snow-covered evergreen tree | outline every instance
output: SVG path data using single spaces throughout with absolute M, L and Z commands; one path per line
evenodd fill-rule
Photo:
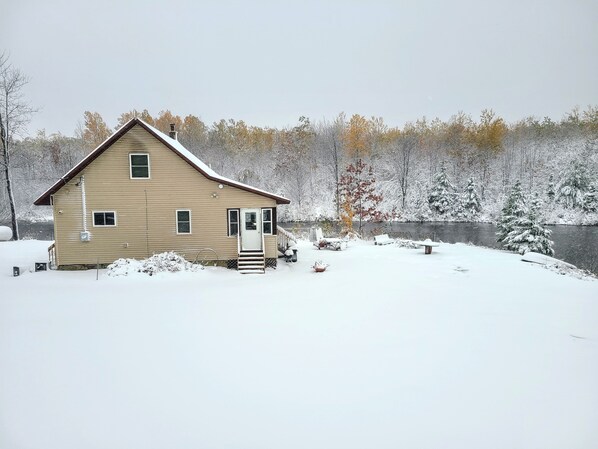
M 434 184 L 428 198 L 428 203 L 431 210 L 442 215 L 451 213 L 455 205 L 456 196 L 454 192 L 455 188 L 451 183 L 446 172 L 447 171 L 444 162 L 441 166 L 440 171 L 434 176 Z
M 527 212 L 523 215 L 513 220 L 512 223 L 513 228 L 506 237 L 503 242 L 504 247 L 510 250 L 523 254 L 530 251 L 553 256 L 554 254 L 553 243 L 549 238 L 552 232 L 542 226 L 540 218 L 540 212 L 542 204 L 537 194 L 530 202 Z
M 583 209 L 588 212 L 594 212 L 598 211 L 598 188 L 597 183 L 591 183 L 587 191 L 584 195 L 583 200 Z
M 481 209 L 481 202 L 477 192 L 476 186 L 473 178 L 469 178 L 467 187 L 466 188 L 462 204 L 463 204 L 463 208 L 466 214 L 470 216 L 470 217 L 476 215 Z
M 497 227 L 497 242 L 504 242 L 510 232 L 513 231 L 515 221 L 525 215 L 526 211 L 525 197 L 524 196 L 521 187 L 521 182 L 518 180 L 513 186 L 507 199 L 502 209 L 500 218 Z
M 549 202 L 553 202 L 555 197 L 555 191 L 554 178 L 552 174 L 550 174 L 549 177 L 546 191 L 546 195 L 548 199 Z
M 590 181 L 586 166 L 578 160 L 572 162 L 564 176 L 559 186 L 557 194 L 557 201 L 563 204 L 565 207 L 570 208 L 583 207 L 584 195 L 589 187 Z

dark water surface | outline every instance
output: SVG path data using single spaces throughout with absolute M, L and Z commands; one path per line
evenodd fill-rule
M 501 248 L 496 241 L 496 225 L 486 223 L 453 223 L 437 222 L 415 223 L 374 223 L 364 223 L 364 234 L 368 236 L 385 233 L 391 236 L 416 240 L 427 238 L 450 243 L 471 243 L 475 245 L 496 248 Z M 590 271 L 598 275 L 598 226 L 578 226 L 556 225 L 548 227 L 552 232 L 551 238 L 554 242 L 555 257 L 575 265 L 580 268 Z M 53 222 L 34 223 L 20 222 L 19 227 L 22 238 L 45 240 L 53 240 Z M 291 231 L 307 232 L 314 223 L 296 223 L 281 223 L 282 227 Z

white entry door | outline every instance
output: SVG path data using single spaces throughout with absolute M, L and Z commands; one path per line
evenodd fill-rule
M 242 250 L 262 250 L 261 225 L 261 209 L 241 209 L 241 246 Z

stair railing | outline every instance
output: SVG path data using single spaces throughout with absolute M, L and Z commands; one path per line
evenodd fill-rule
M 277 228 L 277 243 L 278 249 L 282 252 L 286 251 L 289 247 L 297 245 L 297 237 L 290 232 L 283 228 L 279 226 Z

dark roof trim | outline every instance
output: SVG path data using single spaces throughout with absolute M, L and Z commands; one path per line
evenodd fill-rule
M 225 178 L 215 177 L 207 173 L 174 148 L 169 142 L 155 132 L 151 127 L 141 120 L 137 118 L 133 118 L 77 164 L 37 199 L 34 201 L 34 205 L 51 205 L 50 197 L 80 173 L 85 168 L 137 124 L 151 134 L 197 171 L 210 180 L 233 187 L 276 200 L 277 204 L 289 204 L 291 201 L 286 198 L 233 181 Z

